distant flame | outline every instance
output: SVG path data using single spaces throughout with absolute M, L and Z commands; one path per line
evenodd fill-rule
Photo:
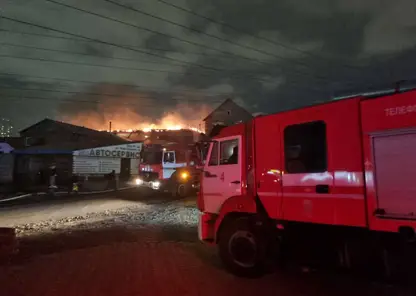
M 140 107 L 140 94 L 134 93 L 138 97 L 133 100 L 132 96 L 125 96 L 121 95 L 119 100 L 115 104 L 115 100 L 110 100 L 102 99 L 103 104 L 96 106 L 96 109 L 80 109 L 78 105 L 73 107 L 75 111 L 71 112 L 64 112 L 70 109 L 65 105 L 66 109 L 62 109 L 59 119 L 66 122 L 98 130 L 107 131 L 110 129 L 117 132 L 131 133 L 135 131 L 140 131 L 149 132 L 152 130 L 178 130 L 185 129 L 192 130 L 202 134 L 203 119 L 212 109 L 208 105 L 198 104 L 199 105 L 179 104 L 171 107 L 170 111 L 164 113 L 158 118 L 154 115 L 150 116 L 147 111 L 146 106 Z M 128 103 L 130 102 L 135 103 L 139 107 L 126 106 L 122 103 Z M 167 107 L 162 104 L 159 106 L 162 110 Z
M 118 132 L 128 132 L 130 133 L 135 131 L 140 130 L 144 132 L 156 131 L 167 130 L 176 130 L 187 129 L 192 130 L 199 133 L 203 133 L 202 130 L 194 126 L 185 123 L 184 119 L 172 114 L 166 116 L 156 124 L 154 123 L 139 123 L 135 124 L 135 128 L 131 128 L 112 130 Z M 120 125 L 124 127 L 133 124 L 129 121 L 123 122 L 119 122 L 118 120 L 117 125 Z
M 140 130 L 146 133 L 149 132 L 154 131 L 158 132 L 164 130 L 179 130 L 186 129 L 194 131 L 199 133 L 203 133 L 203 131 L 199 129 L 194 127 L 178 125 L 166 126 L 161 126 L 153 124 L 151 124 L 151 125 L 136 129 L 124 129 L 112 130 L 116 132 L 121 132 L 132 133 L 132 132 Z

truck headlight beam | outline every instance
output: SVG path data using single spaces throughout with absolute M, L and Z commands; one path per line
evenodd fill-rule
M 135 180 L 135 184 L 139 186 L 143 184 L 143 180 L 139 178 L 136 178 Z

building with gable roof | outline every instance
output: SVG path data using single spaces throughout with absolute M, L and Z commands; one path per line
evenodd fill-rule
M 227 126 L 235 124 L 241 122 L 245 122 L 253 118 L 252 114 L 242 107 L 240 106 L 231 99 L 227 99 L 216 108 L 208 115 L 203 119 L 205 127 L 205 134 L 210 135 L 213 130 L 214 126 L 218 125 L 223 126 Z

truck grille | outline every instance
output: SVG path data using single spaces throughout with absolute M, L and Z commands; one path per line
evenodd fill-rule
M 156 180 L 159 178 L 159 174 L 156 172 L 139 172 L 139 175 L 142 180 L 146 182 L 148 182 Z

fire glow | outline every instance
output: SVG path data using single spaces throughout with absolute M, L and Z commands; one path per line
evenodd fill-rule
M 142 131 L 146 133 L 153 131 L 158 132 L 166 130 L 170 130 L 172 131 L 177 130 L 181 130 L 185 129 L 194 131 L 199 133 L 203 133 L 203 131 L 197 128 L 189 126 L 186 126 L 178 125 L 161 127 L 155 124 L 151 124 L 147 126 L 139 129 L 114 129 L 110 131 L 113 132 L 126 133 L 130 133 L 138 131 Z M 107 130 L 99 130 L 102 131 L 109 131 Z
M 119 121 L 112 122 L 112 126 L 116 128 L 114 129 L 112 128 L 111 132 L 121 132 L 130 133 L 136 131 L 150 132 L 152 131 L 173 130 L 171 131 L 185 129 L 192 130 L 196 132 L 203 133 L 200 129 L 191 125 L 197 123 L 194 121 L 189 121 L 189 123 L 185 122 L 186 121 L 182 117 L 175 114 L 168 114 L 163 117 L 158 123 L 150 123 L 148 122 L 133 124 L 129 121 L 123 121 L 119 122 Z M 117 128 L 117 127 L 121 126 L 121 129 Z M 122 128 L 126 126 L 130 128 Z M 110 129 L 104 129 L 108 131 Z
M 202 133 L 202 119 L 211 111 L 207 108 L 191 108 L 184 106 L 177 107 L 175 111 L 163 114 L 161 119 L 155 119 L 149 116 L 137 113 L 133 110 L 123 108 L 117 107 L 96 111 L 86 111 L 80 112 L 71 116 L 66 116 L 61 119 L 66 122 L 102 131 L 107 131 L 128 133 L 139 131 L 148 132 L 162 130 L 180 130 L 185 129 L 197 132 Z

